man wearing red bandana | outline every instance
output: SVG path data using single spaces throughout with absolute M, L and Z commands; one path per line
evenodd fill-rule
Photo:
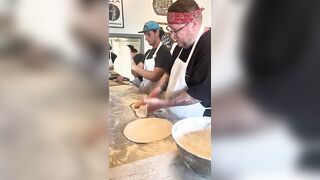
M 178 45 L 174 50 L 172 56 L 174 64 L 169 74 L 164 74 L 159 83 L 150 94 L 148 98 L 139 103 L 148 104 L 148 110 L 153 111 L 161 108 L 168 107 L 170 111 L 180 118 L 194 117 L 211 116 L 211 29 L 206 27 L 202 23 L 202 12 L 205 8 L 200 8 L 194 0 L 178 0 L 169 7 L 167 17 L 168 24 L 167 29 L 176 40 Z M 165 99 L 160 99 L 159 96 L 165 91 Z

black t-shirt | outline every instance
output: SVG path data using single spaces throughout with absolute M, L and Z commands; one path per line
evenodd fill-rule
M 171 54 L 169 49 L 164 45 L 162 45 L 158 51 L 156 55 L 155 62 L 155 67 L 161 68 L 165 70 L 165 72 L 169 73 L 172 67 L 173 63 L 173 62 L 171 58 Z M 156 48 L 152 48 L 154 49 L 148 50 L 145 54 L 145 56 L 149 56 L 146 58 L 144 56 L 144 59 L 151 59 L 156 50 Z
M 187 68 L 185 77 L 188 88 L 187 93 L 192 97 L 201 101 L 201 104 L 205 107 L 211 107 L 211 29 L 202 35 L 199 40 L 192 55 Z M 192 48 L 192 46 L 186 49 L 183 49 L 180 55 L 180 59 L 185 62 L 186 62 Z M 173 51 L 172 58 L 174 62 L 180 52 L 181 48 L 177 46 Z M 210 110 L 205 112 L 205 115 L 209 115 L 211 114 Z
M 144 55 L 140 53 L 136 54 L 133 58 L 134 61 L 137 66 L 140 62 L 144 63 Z

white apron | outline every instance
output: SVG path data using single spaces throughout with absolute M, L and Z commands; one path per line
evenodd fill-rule
M 137 77 L 136 77 L 130 82 L 137 87 L 140 87 L 141 82 L 139 78 Z
M 178 43 L 174 42 L 172 45 L 171 49 L 170 50 L 171 55 L 172 55 L 174 50 Z
M 144 63 L 144 69 L 149 71 L 153 71 L 155 66 L 155 61 L 156 55 L 158 51 L 162 45 L 162 43 L 161 41 L 157 48 L 155 52 L 152 57 L 153 58 L 147 59 L 147 58 L 151 51 L 147 54 Z M 153 89 L 156 84 L 156 82 L 150 80 L 143 77 L 143 80 L 140 85 L 140 89 L 144 92 L 149 92 Z
M 179 57 L 183 49 L 182 48 L 178 56 L 175 61 L 171 71 L 169 82 L 166 93 L 165 98 L 169 99 L 176 96 L 183 91 L 186 91 L 188 88 L 185 80 L 186 70 L 195 48 L 201 36 L 204 31 L 204 26 L 202 25 L 196 39 L 188 57 L 186 62 L 183 62 Z M 169 107 L 169 110 L 173 113 L 180 118 L 197 117 L 202 117 L 204 112 L 207 109 L 200 104 L 201 103 L 195 103 L 195 104 L 183 106 L 179 106 Z

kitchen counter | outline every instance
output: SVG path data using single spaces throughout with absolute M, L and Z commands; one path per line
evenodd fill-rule
M 194 173 L 186 167 L 181 159 L 178 155 L 177 151 L 174 151 L 166 153 L 160 155 L 133 162 L 120 166 L 109 169 L 109 179 L 112 180 L 156 180 L 154 179 L 161 180 L 200 180 L 204 179 Z M 210 177 L 205 178 L 210 180 Z
M 142 180 L 165 179 L 183 180 L 200 179 L 204 179 L 194 173 L 186 166 L 178 155 L 177 147 L 172 137 L 170 136 L 162 140 L 151 143 L 143 144 L 135 143 L 130 141 L 123 135 L 123 131 L 126 125 L 131 122 L 138 119 L 131 108 L 131 104 L 147 96 L 146 94 L 142 94 L 137 87 L 130 85 L 122 85 L 118 85 L 110 86 L 109 89 L 110 124 L 109 131 L 109 179 L 116 180 L 116 179 L 135 180 L 144 179 Z M 148 117 L 157 117 L 167 119 L 173 124 L 179 120 L 176 116 L 171 113 L 168 109 L 166 108 L 150 113 Z
M 148 95 L 140 93 L 138 88 L 132 85 L 116 85 L 109 87 L 109 101 L 110 113 L 109 144 L 109 166 L 110 168 L 126 164 L 135 161 L 151 157 L 165 153 L 169 152 L 176 151 L 176 146 L 171 136 L 168 137 L 163 140 L 151 143 L 143 144 L 135 143 L 130 141 L 123 135 L 123 131 L 126 125 L 131 122 L 138 119 L 133 111 L 130 106 L 133 103 Z M 148 117 L 157 117 L 166 119 L 170 121 L 174 124 L 178 119 L 166 109 L 162 109 L 155 112 L 150 113 Z

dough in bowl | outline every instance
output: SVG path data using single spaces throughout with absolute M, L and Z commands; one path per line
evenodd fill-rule
M 186 150 L 191 153 L 203 158 L 207 159 L 211 159 L 211 128 L 206 128 L 208 129 L 203 129 L 205 130 L 191 132 L 183 135 L 178 139 L 179 144 Z

